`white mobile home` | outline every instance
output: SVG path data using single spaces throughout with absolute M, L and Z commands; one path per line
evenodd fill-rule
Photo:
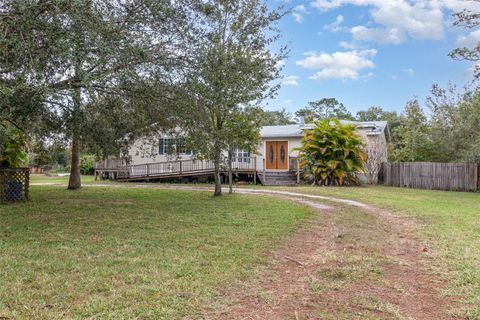
M 299 123 L 288 125 L 268 126 L 262 127 L 260 134 L 261 140 L 256 152 L 252 153 L 241 150 L 235 150 L 233 168 L 238 172 L 253 175 L 256 181 L 257 175 L 264 184 L 266 179 L 271 181 L 276 180 L 287 183 L 297 181 L 297 163 L 298 151 L 293 149 L 301 146 L 304 131 L 313 128 L 314 124 Z M 213 168 L 213 164 L 207 161 L 196 160 L 195 155 L 187 149 L 184 139 L 167 135 L 156 137 L 148 137 L 135 141 L 128 151 L 128 177 L 138 179 L 181 176 L 185 177 L 210 173 Z M 355 125 L 357 132 L 365 138 L 367 152 L 375 154 L 375 160 L 380 163 L 387 161 L 387 144 L 389 137 L 387 122 L 383 121 L 366 122 L 340 121 L 344 123 L 349 123 Z M 97 171 L 103 171 L 98 166 Z

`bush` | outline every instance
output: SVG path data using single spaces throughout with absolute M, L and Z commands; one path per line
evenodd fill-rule
M 300 151 L 300 164 L 304 170 L 304 178 L 315 184 L 322 185 L 335 185 L 354 184 L 358 183 L 357 173 L 364 172 L 364 166 L 367 159 L 367 155 L 364 149 L 365 144 L 362 138 L 355 130 L 354 125 L 343 125 L 336 119 L 325 119 L 317 122 L 314 129 L 306 131 L 305 135 L 302 141 L 303 146 L 296 149 Z
M 26 149 L 26 141 L 25 136 L 19 129 L 8 123 L 4 122 L 0 122 L 0 167 L 19 167 L 27 164 L 28 160 Z
M 89 175 L 93 174 L 94 170 L 94 166 L 95 156 L 93 155 L 85 154 L 87 155 L 82 155 L 80 159 L 80 170 L 81 174 L 88 175 Z

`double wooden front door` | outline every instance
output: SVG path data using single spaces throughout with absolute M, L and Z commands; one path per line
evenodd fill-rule
M 289 159 L 288 154 L 288 141 L 266 141 L 266 169 L 288 169 L 288 163 Z

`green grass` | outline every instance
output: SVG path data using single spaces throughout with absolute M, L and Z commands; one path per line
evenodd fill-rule
M 56 183 L 67 184 L 69 179 L 69 176 L 48 176 L 44 174 L 31 174 L 30 177 L 30 182 L 33 183 Z M 81 182 L 84 183 L 94 183 L 94 176 L 90 175 L 82 175 L 81 178 Z
M 311 213 L 310 209 L 282 200 L 259 196 L 237 195 L 213 198 L 210 192 L 114 188 L 87 188 L 77 191 L 68 191 L 60 187 L 32 187 L 32 202 L 0 206 L 0 318 L 25 319 L 93 318 L 100 319 L 161 319 L 194 318 L 202 307 L 216 298 L 219 289 L 235 280 L 247 280 L 254 265 L 264 262 L 264 254 L 288 234 Z
M 422 234 L 435 245 L 435 252 L 448 268 L 445 274 L 448 278 L 450 285 L 447 293 L 465 298 L 462 310 L 456 310 L 456 313 L 471 319 L 480 319 L 480 193 L 470 193 L 409 189 L 379 186 L 371 187 L 303 187 L 287 188 L 292 191 L 357 200 L 405 213 L 414 217 L 425 223 L 422 227 Z

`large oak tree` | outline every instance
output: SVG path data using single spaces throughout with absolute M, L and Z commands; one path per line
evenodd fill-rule
M 5 0 L 0 3 L 0 104 L 2 108 L 0 115 L 13 121 L 19 114 L 27 113 L 22 104 L 8 104 L 8 97 L 22 88 L 28 88 L 33 94 L 25 99 L 35 102 L 28 114 L 42 113 L 42 117 L 51 120 L 44 132 L 58 134 L 71 143 L 72 157 L 69 189 L 80 189 L 80 152 L 88 148 L 106 154 L 113 152 L 122 136 L 139 128 L 150 128 L 150 124 L 164 125 L 169 124 L 169 112 L 175 85 L 182 77 L 181 68 L 184 64 L 190 28 L 186 13 L 191 7 L 187 1 L 109 0 Z

